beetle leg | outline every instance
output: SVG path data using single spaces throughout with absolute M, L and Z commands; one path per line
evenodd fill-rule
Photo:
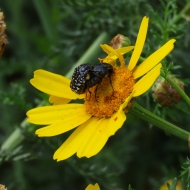
M 108 75 L 110 82 L 111 86 L 114 92 L 114 89 L 112 83 L 111 77 L 109 73 Z
M 99 84 L 98 83 L 95 89 L 95 99 L 97 103 L 98 101 L 96 95 L 98 88 Z
M 88 101 L 90 101 L 91 96 L 91 92 L 88 87 L 88 91 L 90 95 L 90 96 Z

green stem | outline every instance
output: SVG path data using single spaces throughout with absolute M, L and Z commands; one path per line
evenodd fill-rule
M 5 151 L 10 152 L 21 143 L 24 139 L 24 135 L 23 135 L 21 130 L 20 128 L 16 128 L 6 140 L 2 145 L 1 148 L 1 150 L 7 150 Z M 26 122 L 26 118 L 21 124 L 20 126 L 22 127 L 26 127 L 29 126 L 29 123 Z
M 135 103 L 131 110 L 129 111 L 144 120 L 152 124 L 168 133 L 169 133 L 181 138 L 181 139 L 188 140 L 190 133 L 172 124 L 157 116 L 151 112 L 142 107 L 136 103 Z
M 73 66 L 70 70 L 65 76 L 69 78 L 71 78 L 72 75 L 75 68 L 80 65 L 84 63 L 94 61 L 92 60 L 97 59 L 98 55 L 102 50 L 101 51 L 100 45 L 102 43 L 106 43 L 108 41 L 109 37 L 109 36 L 106 32 L 102 32 L 98 37 L 87 50 L 83 56 L 81 56 L 81 57 Z
M 190 10 L 190 2 L 188 2 L 180 12 L 180 13 L 176 15 L 173 19 L 170 24 L 172 27 L 172 25 L 177 23 L 182 17 L 185 17 L 183 15 Z
M 161 70 L 161 75 L 164 79 L 165 77 L 165 81 L 166 79 L 178 92 L 187 103 L 190 107 L 190 100 L 188 96 L 186 94 L 176 83 L 177 82 L 174 82 L 168 75 L 164 75 L 166 74 L 162 71 Z
M 39 17 L 41 21 L 42 25 L 47 37 L 53 42 L 55 43 L 53 44 L 56 44 L 58 37 L 55 31 L 54 27 L 52 27 L 52 23 L 51 22 L 52 20 L 50 16 L 47 4 L 47 2 L 43 0 L 33 0 L 33 2 Z

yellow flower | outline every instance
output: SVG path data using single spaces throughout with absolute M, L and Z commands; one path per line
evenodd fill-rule
M 158 63 L 173 49 L 175 40 L 173 39 L 164 44 L 162 47 L 152 54 L 138 66 L 136 66 L 143 48 L 148 26 L 148 18 L 144 17 L 141 24 L 135 46 L 126 47 L 115 50 L 109 46 L 105 44 L 101 46 L 108 55 L 103 61 L 112 64 L 114 71 L 111 75 L 112 86 L 110 83 L 109 77 L 105 77 L 100 84 L 96 92 L 96 86 L 90 88 L 91 94 L 87 90 L 86 94 L 79 95 L 71 91 L 70 86 L 70 80 L 65 77 L 42 70 L 38 70 L 34 72 L 34 78 L 30 81 L 32 85 L 41 91 L 50 95 L 50 102 L 54 104 L 53 106 L 48 106 L 40 107 L 30 110 L 27 114 L 29 118 L 28 122 L 41 125 L 49 125 L 35 131 L 39 137 L 55 136 L 70 130 L 76 128 L 74 132 L 70 136 L 58 149 L 54 154 L 54 158 L 58 161 L 66 159 L 70 157 L 76 153 L 79 158 L 86 156 L 88 158 L 97 154 L 104 146 L 110 136 L 114 135 L 117 130 L 122 127 L 123 124 L 126 119 L 126 108 L 131 99 L 144 93 L 149 89 L 160 74 L 161 63 Z M 134 47 L 134 50 L 128 66 L 125 66 L 125 61 L 122 55 L 132 50 Z M 81 99 L 85 98 L 85 104 L 73 103 L 66 104 L 70 101 L 77 98 Z M 117 66 L 116 59 L 119 59 L 120 66 Z M 142 78 L 136 82 L 136 79 L 140 77 Z
M 160 190 L 168 190 L 167 184 L 168 182 L 171 186 L 173 180 L 169 180 L 165 182 L 159 189 Z M 178 190 L 182 190 L 182 186 L 181 181 L 178 180 L 177 183 L 176 188 L 174 189 Z
M 100 190 L 100 188 L 98 184 L 97 183 L 94 185 L 89 184 L 85 190 Z

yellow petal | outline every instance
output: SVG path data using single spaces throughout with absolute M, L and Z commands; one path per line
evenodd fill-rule
M 54 96 L 50 95 L 49 100 L 49 102 L 55 105 L 67 104 L 68 103 L 72 100 L 70 99 L 68 99 Z
M 134 49 L 134 46 L 127 46 L 129 47 L 124 47 L 117 49 L 116 48 L 116 52 L 121 53 L 119 54 L 123 55 L 129 52 Z M 108 59 L 108 58 L 112 60 L 114 60 L 118 59 L 118 56 L 114 55 L 116 54 L 110 53 L 109 53 L 107 57 L 104 59 Z
M 64 121 L 61 121 L 57 123 L 52 123 L 54 124 L 38 129 L 35 133 L 40 137 L 46 137 L 55 136 L 61 134 L 70 130 L 80 125 L 88 120 L 91 116 L 90 114 L 84 113 L 79 113 L 77 114 L 73 113 L 74 115 L 70 115 L 70 116 L 64 119 Z
M 134 46 L 129 46 L 125 47 L 122 47 L 118 49 L 116 49 L 116 52 L 120 53 L 122 55 L 127 53 L 134 49 Z
M 50 95 L 53 95 L 59 97 L 71 99 L 84 98 L 84 95 L 80 95 L 73 92 L 70 88 L 70 79 L 67 78 L 63 76 L 56 74 L 43 70 L 36 70 L 34 73 L 34 78 L 30 80 L 30 83 L 36 88 L 41 91 Z
M 121 105 L 120 108 L 110 119 L 108 125 L 108 134 L 109 136 L 114 135 L 117 130 L 121 128 L 123 124 L 126 119 L 126 116 L 124 112 L 123 113 L 123 108 Z
M 84 157 L 84 156 L 88 158 L 97 154 L 103 147 L 107 141 L 109 137 L 108 132 L 108 127 L 109 119 L 104 119 L 96 120 L 98 119 L 93 119 L 86 134 L 85 138 L 82 143 L 81 143 L 79 148 L 77 151 L 77 155 L 79 158 Z M 89 124 L 84 123 L 83 126 L 87 125 Z
M 39 137 L 50 137 L 54 136 L 59 135 L 66 132 L 71 130 L 72 129 L 73 129 L 81 124 L 85 122 L 90 118 L 89 115 L 76 115 L 78 116 L 74 116 L 67 119 L 63 122 L 55 123 L 53 124 L 39 129 L 35 132 L 38 136 Z
M 103 51 L 109 55 L 111 52 L 109 50 L 108 48 L 107 50 L 107 46 L 109 45 L 105 44 L 100 44 L 101 47 Z
M 160 63 L 139 80 L 134 86 L 133 92 L 134 91 L 133 97 L 135 97 L 139 96 L 147 91 L 152 85 L 160 74 L 160 68 L 162 67 L 161 63 Z
M 114 49 L 108 45 L 106 44 L 101 45 L 103 44 L 100 45 L 103 50 L 108 54 L 112 53 L 114 55 L 118 57 L 121 65 L 124 66 L 125 65 L 125 61 L 122 55 Z
M 124 103 L 120 106 L 120 110 L 121 108 L 124 109 L 126 107 L 133 97 L 134 93 L 134 90 L 130 95 L 130 96 L 126 98 Z
M 66 159 L 70 157 L 77 152 L 78 149 L 83 141 L 84 140 L 91 129 L 91 123 L 95 118 L 90 118 L 89 120 L 85 122 L 86 124 L 85 126 L 84 124 L 78 127 L 69 137 L 59 148 L 54 154 L 53 159 L 57 159 L 57 161 L 65 160 Z
M 84 104 L 67 104 L 63 105 L 47 106 L 35 108 L 27 112 L 28 120 L 28 122 L 35 124 L 47 125 L 50 124 L 63 122 L 68 122 L 69 118 L 72 119 L 70 118 L 78 117 L 84 115 L 88 115 L 89 118 L 91 115 L 86 113 L 85 107 Z
M 110 53 L 107 57 L 103 59 L 99 59 L 99 60 L 103 60 L 104 63 L 108 63 L 112 64 L 114 61 L 118 59 L 118 57 L 112 53 Z M 124 47 L 116 50 L 116 52 L 121 53 L 119 54 L 123 55 L 132 50 L 133 48 L 134 50 L 134 46 L 127 46 L 129 47 Z
M 85 190 L 100 190 L 100 188 L 98 184 L 96 183 L 95 185 L 89 184 L 86 188 Z
M 110 121 L 110 119 L 100 119 L 93 117 L 87 121 L 77 128 L 55 153 L 53 158 L 58 160 L 58 161 L 66 159 L 73 155 L 75 152 L 79 158 L 84 156 L 88 158 L 95 155 L 103 148 L 107 141 L 109 137 L 115 133 L 122 125 L 126 118 L 126 117 L 122 110 L 121 111 L 121 112 L 115 115 L 119 118 L 118 119 Z M 111 125 L 114 124 L 114 126 Z
M 98 120 L 96 119 L 92 120 L 89 131 L 85 138 L 81 144 L 77 152 L 77 156 L 79 157 L 83 157 L 84 156 L 88 158 L 95 155 L 103 148 L 107 141 L 110 136 L 115 134 L 115 133 L 123 124 L 126 119 L 126 117 L 122 109 L 122 107 L 112 118 L 108 119 L 102 119 Z M 85 125 L 86 125 L 86 123 L 82 124 Z
M 146 37 L 148 27 L 148 23 L 149 19 L 150 18 L 144 17 L 141 23 L 141 24 L 138 34 L 134 50 L 128 66 L 128 68 L 130 71 L 135 67 L 137 63 L 143 48 Z
M 177 41 L 173 39 L 171 40 L 170 40 L 160 48 L 152 54 L 146 59 L 137 67 L 133 73 L 135 79 L 139 77 L 140 77 L 146 73 L 154 67 L 166 56 L 171 52 L 174 47 L 174 42 Z

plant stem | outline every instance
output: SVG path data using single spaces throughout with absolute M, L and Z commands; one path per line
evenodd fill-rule
M 43 0 L 33 0 L 33 2 L 37 12 L 42 24 L 44 31 L 46 35 L 50 40 L 56 44 L 55 42 L 57 42 L 58 37 L 56 32 L 55 31 L 54 27 L 52 27 L 52 20 L 49 13 L 47 2 Z
M 172 124 L 157 116 L 151 112 L 142 107 L 136 103 L 135 103 L 131 110 L 129 111 L 144 120 L 152 124 L 168 133 L 176 136 L 182 139 L 187 140 L 190 134 L 190 133 Z
M 106 32 L 102 32 L 98 37 L 87 50 L 83 56 L 81 56 L 81 57 L 73 66 L 70 70 L 65 76 L 69 78 L 71 78 L 72 75 L 75 68 L 80 65 L 84 63 L 89 62 L 95 59 L 96 58 L 97 60 L 98 55 L 102 50 L 101 51 L 100 45 L 102 43 L 106 43 L 108 41 L 109 37 L 109 36 Z

